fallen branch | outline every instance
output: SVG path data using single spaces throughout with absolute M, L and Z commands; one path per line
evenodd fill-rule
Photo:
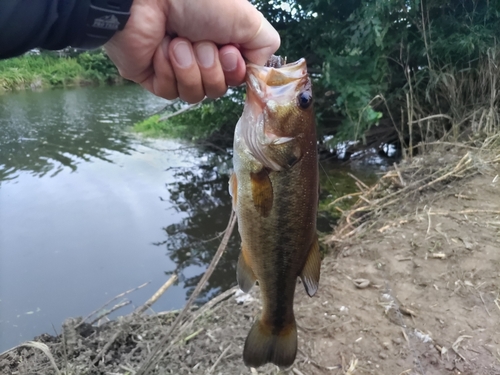
M 157 122 L 164 121 L 181 114 L 188 111 L 196 109 L 202 105 L 202 103 L 206 100 L 202 100 L 202 101 L 197 103 L 188 105 L 176 111 L 177 112 L 170 113 L 160 117 Z
M 169 287 L 173 285 L 178 278 L 177 274 L 175 272 L 157 291 L 145 304 L 136 309 L 137 310 L 133 313 L 141 314 L 143 313 L 153 305 L 166 291 Z
M 122 302 L 114 306 L 108 311 L 106 311 L 97 316 L 94 320 L 93 320 L 88 324 L 92 325 L 99 321 L 101 319 L 119 309 L 125 306 L 130 304 L 132 302 L 129 300 Z M 78 325 L 75 327 L 76 328 Z

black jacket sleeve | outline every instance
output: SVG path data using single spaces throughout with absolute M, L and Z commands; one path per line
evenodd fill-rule
M 122 29 L 127 20 L 132 0 L 115 0 L 111 1 L 103 0 L 0 0 L 0 59 L 17 56 L 34 48 L 42 48 L 52 50 L 62 49 L 69 46 L 80 48 L 92 48 L 103 44 L 113 35 L 117 28 Z

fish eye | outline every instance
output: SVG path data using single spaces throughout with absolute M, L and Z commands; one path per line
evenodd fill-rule
M 312 95 L 310 91 L 308 90 L 300 93 L 297 98 L 299 106 L 304 109 L 307 109 L 312 103 Z

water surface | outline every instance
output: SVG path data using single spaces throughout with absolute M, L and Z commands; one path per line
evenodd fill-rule
M 130 295 L 134 305 L 142 305 L 167 279 L 179 263 L 182 269 L 181 282 L 170 289 L 154 307 L 157 311 L 182 307 L 187 294 L 202 272 L 208 259 L 218 244 L 217 240 L 205 242 L 224 229 L 230 210 L 226 176 L 224 172 L 228 159 L 167 140 L 145 140 L 128 131 L 129 126 L 163 107 L 166 103 L 136 86 L 127 85 L 116 87 L 101 87 L 14 93 L 0 96 L 0 351 L 45 332 L 54 333 L 66 317 L 87 315 L 114 296 L 148 281 L 150 285 Z M 226 268 L 216 276 L 207 294 L 234 284 L 233 256 L 226 257 Z M 196 237 L 185 234 L 189 229 Z M 197 240 L 201 241 L 199 246 L 193 247 Z

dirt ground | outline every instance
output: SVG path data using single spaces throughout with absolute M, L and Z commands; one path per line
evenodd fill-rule
M 295 312 L 298 326 L 299 350 L 295 364 L 281 373 L 298 375 L 315 374 L 439 375 L 447 374 L 500 375 L 500 181 L 495 164 L 486 170 L 479 171 L 473 176 L 435 184 L 420 192 L 416 192 L 388 208 L 361 231 L 349 236 L 329 238 L 332 248 L 323 261 L 320 288 L 315 297 L 309 298 L 301 285 L 297 286 Z M 45 335 L 37 339 L 46 344 L 50 355 L 37 348 L 21 347 L 0 355 L 0 374 L 56 374 L 56 366 L 62 374 L 134 374 L 176 316 L 174 312 L 150 316 L 127 316 L 99 327 L 82 324 L 76 330 L 70 320 L 65 340 Z M 234 289 L 205 308 L 193 311 L 188 321 L 170 341 L 173 345 L 153 372 L 159 374 L 278 374 L 280 369 L 270 364 L 256 370 L 244 367 L 241 356 L 244 340 L 260 307 L 258 287 L 254 287 L 250 295 L 244 295 Z

